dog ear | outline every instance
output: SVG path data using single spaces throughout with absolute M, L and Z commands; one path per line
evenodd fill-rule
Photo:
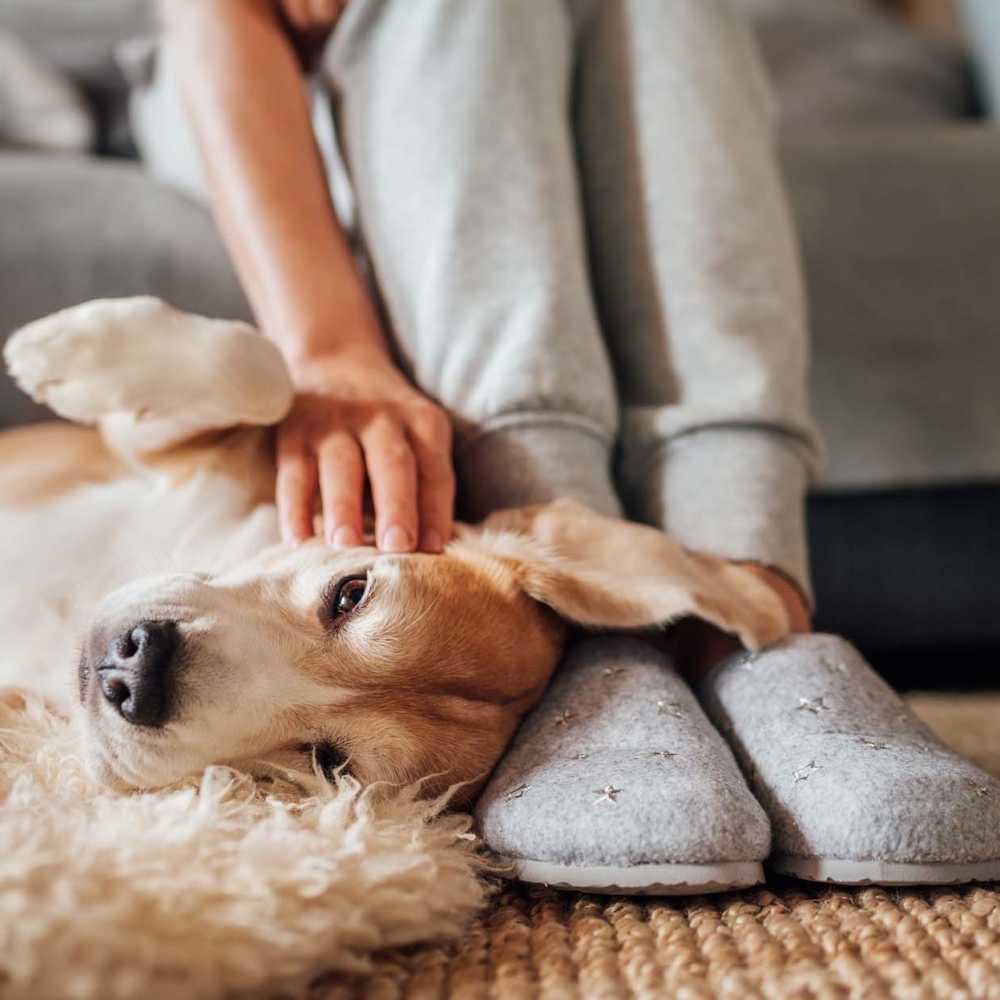
M 688 552 L 666 534 L 648 526 L 600 516 L 572 500 L 560 500 L 547 505 L 500 511 L 488 517 L 476 531 L 477 544 L 512 565 L 518 584 L 529 596 L 555 610 L 559 615 L 580 625 L 605 628 L 638 628 L 665 625 L 691 614 L 737 636 L 746 648 L 757 649 L 787 636 L 790 625 L 785 607 L 777 594 L 750 570 L 709 555 Z

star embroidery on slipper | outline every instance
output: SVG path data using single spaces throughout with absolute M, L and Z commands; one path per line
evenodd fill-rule
M 607 667 L 602 670 L 602 676 L 607 679 L 613 679 L 625 672 L 625 668 L 620 666 L 616 667 Z
M 804 711 L 817 715 L 822 711 L 829 710 L 825 702 L 825 696 L 820 696 L 814 699 L 800 698 L 798 700 L 797 710 Z
M 891 749 L 890 744 L 880 741 L 862 737 L 857 741 L 862 745 L 870 749 L 882 750 Z
M 596 804 L 606 801 L 616 803 L 618 794 L 622 793 L 622 789 L 616 787 L 608 783 L 604 788 L 593 790 L 593 794 L 600 796 L 593 802 Z
M 842 661 L 832 662 L 824 659 L 823 664 L 828 670 L 835 671 L 841 674 L 848 674 L 848 667 L 846 663 Z
M 558 727 L 567 725 L 574 717 L 574 713 L 568 710 L 564 710 L 555 717 L 554 725 Z
M 985 797 L 991 792 L 988 786 L 978 784 L 972 781 L 972 790 L 976 797 Z
M 808 763 L 793 772 L 793 777 L 796 782 L 807 780 L 812 773 L 820 767 L 815 760 L 810 760 Z
M 657 714 L 662 715 L 666 715 L 675 718 L 682 718 L 683 714 L 680 703 L 674 702 L 669 702 L 659 699 L 656 703 Z
M 523 783 L 507 791 L 503 796 L 504 802 L 510 802 L 516 799 L 519 799 L 529 787 L 526 783 Z

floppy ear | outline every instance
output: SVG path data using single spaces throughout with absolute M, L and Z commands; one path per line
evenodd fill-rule
M 558 500 L 551 504 L 500 511 L 487 518 L 477 531 L 476 544 L 513 566 L 516 579 L 524 591 L 565 618 L 582 625 L 609 628 L 637 628 L 668 624 L 684 616 L 695 615 L 738 637 L 745 647 L 753 650 L 777 641 L 789 633 L 789 617 L 778 595 L 751 571 L 709 555 L 687 552 L 667 534 L 647 526 L 600 516 L 573 500 Z

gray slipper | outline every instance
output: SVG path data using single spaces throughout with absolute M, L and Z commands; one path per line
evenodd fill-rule
M 730 750 L 709 723 L 690 690 L 677 675 L 666 657 L 650 644 L 633 638 L 594 638 L 582 641 L 571 650 L 539 706 L 528 716 L 479 801 L 476 817 L 486 845 L 511 861 L 521 880 L 587 891 L 662 894 L 720 891 L 754 885 L 763 879 L 761 863 L 771 843 L 768 822 L 741 775 Z
M 771 819 L 775 849 L 768 865 L 777 871 L 811 880 L 855 884 L 939 884 L 1000 879 L 1000 782 L 944 746 L 845 640 L 829 635 L 795 636 L 764 652 L 731 656 L 706 676 L 699 688 L 703 706 L 734 749 L 751 786 Z

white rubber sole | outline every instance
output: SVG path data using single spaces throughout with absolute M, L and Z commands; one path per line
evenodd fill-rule
M 524 859 L 511 859 L 516 878 L 524 882 L 542 884 L 555 888 L 614 895 L 648 895 L 652 896 L 689 895 L 731 891 L 752 887 L 764 881 L 763 866 L 757 862 L 733 862 L 717 864 L 646 864 L 631 866 L 576 866 Z
M 778 873 L 810 881 L 851 885 L 874 884 L 892 886 L 919 885 L 943 885 L 963 883 L 1000 881 L 1000 861 L 965 864 L 920 864 L 847 860 L 823 858 L 806 859 L 786 856 L 777 856 L 767 860 L 768 868 Z

